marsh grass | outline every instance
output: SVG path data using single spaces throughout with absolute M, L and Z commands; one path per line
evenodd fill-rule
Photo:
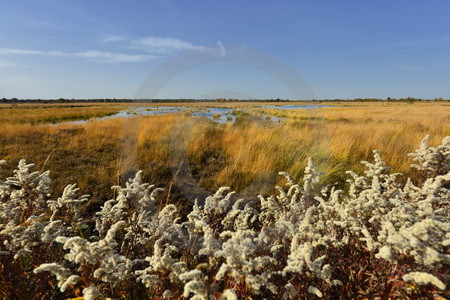
M 74 105 L 46 105 L 40 104 L 31 105 L 27 104 L 13 105 L 0 104 L 0 124 L 27 124 L 34 125 L 50 123 L 54 124 L 64 122 L 79 120 L 84 120 L 112 115 L 118 112 L 126 106 L 121 105 L 109 106 L 102 104 L 81 104 Z
M 278 171 L 285 171 L 297 178 L 302 176 L 308 157 L 313 157 L 319 170 L 327 175 L 322 178 L 322 184 L 337 183 L 341 186 L 346 178 L 342 177 L 345 169 L 362 170 L 360 161 L 370 159 L 373 149 L 379 149 L 388 164 L 408 176 L 410 161 L 405 154 L 414 150 L 426 134 L 431 134 L 431 143 L 437 143 L 450 133 L 449 107 L 440 103 L 391 104 L 377 103 L 354 103 L 350 106 L 336 105 L 332 107 L 310 110 L 279 110 L 256 108 L 236 111 L 237 123 L 218 124 L 203 118 L 193 118 L 183 113 L 153 116 L 114 119 L 88 122 L 80 125 L 62 124 L 57 126 L 37 125 L 45 120 L 62 120 L 83 115 L 109 114 L 125 107 L 101 105 L 77 107 L 28 107 L 0 109 L 0 158 L 8 160 L 13 167 L 20 158 L 36 162 L 38 169 L 49 169 L 55 178 L 61 179 L 53 184 L 56 192 L 61 192 L 66 184 L 76 182 L 82 190 L 88 192 L 99 203 L 113 196 L 110 186 L 122 183 L 140 169 L 144 170 L 145 180 L 166 187 L 171 186 L 170 202 L 179 202 L 187 196 L 174 185 L 174 170 L 178 170 L 181 161 L 190 166 L 194 178 L 205 190 L 212 191 L 223 185 L 227 185 L 238 191 L 267 194 L 266 188 L 271 186 Z M 282 123 L 275 123 L 262 118 L 261 113 L 285 118 Z M 173 133 L 180 129 L 183 142 Z M 183 180 L 182 174 L 177 177 L 178 184 Z M 184 153 L 174 153 L 179 147 Z M 177 160 L 177 155 L 185 155 Z

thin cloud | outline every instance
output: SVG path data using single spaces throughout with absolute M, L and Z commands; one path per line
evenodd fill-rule
M 40 51 L 26 50 L 20 49 L 4 48 L 0 48 L 0 55 L 40 55 L 45 53 Z
M 128 48 L 132 49 L 145 51 L 151 53 L 159 53 L 157 54 L 171 53 L 176 51 L 195 50 L 200 50 L 206 47 L 201 46 L 196 46 L 191 43 L 177 39 L 173 38 L 150 37 L 146 37 L 135 41 L 131 41 L 130 45 Z
M 222 43 L 221 41 L 218 41 L 217 46 L 221 56 L 224 57 L 225 57 L 227 53 L 226 48 Z
M 84 52 L 75 53 L 74 56 L 89 58 L 100 62 L 109 63 L 132 62 L 144 62 L 152 60 L 157 57 L 153 55 L 139 55 L 119 53 L 115 53 L 96 51 L 86 51 Z
M 112 63 L 135 62 L 146 62 L 156 58 L 156 55 L 142 55 L 136 54 L 116 53 L 96 51 L 86 51 L 74 53 L 67 53 L 59 51 L 39 51 L 23 49 L 0 48 L 0 55 L 32 55 L 55 56 L 78 57 L 92 59 L 90 60 L 106 63 Z
M 209 51 L 218 51 L 223 55 L 227 54 L 225 48 L 219 42 L 217 49 L 209 47 L 195 45 L 189 42 L 174 38 L 148 37 L 136 40 L 128 40 L 124 37 L 113 35 L 104 35 L 100 40 L 101 43 L 122 43 L 119 45 L 128 49 L 137 50 L 142 53 L 126 53 L 106 52 L 94 50 L 89 50 L 80 52 L 72 53 L 57 51 L 41 51 L 25 49 L 7 48 L 0 48 L 0 55 L 30 55 L 53 56 L 60 56 L 85 58 L 93 61 L 105 63 L 120 63 L 147 62 L 159 57 L 161 55 L 182 51 L 190 50 Z
M 101 43 L 115 43 L 120 42 L 125 40 L 125 38 L 121 36 L 113 35 L 104 35 L 100 40 Z
M 59 56 L 64 55 L 66 54 L 60 51 L 39 51 L 22 49 L 6 48 L 0 48 L 0 55 L 44 55 Z

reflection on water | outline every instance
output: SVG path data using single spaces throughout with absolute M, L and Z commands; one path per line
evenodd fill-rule
M 201 111 L 195 110 L 192 115 L 198 117 L 206 117 L 220 124 L 223 124 L 229 122 L 233 123 L 236 122 L 236 116 L 232 113 L 236 110 L 235 109 L 229 108 L 208 108 Z
M 200 107 L 174 106 L 156 106 L 152 107 L 146 106 L 141 106 L 137 107 L 131 107 L 119 112 L 116 114 L 100 118 L 93 119 L 94 120 L 103 120 L 124 117 L 142 116 L 161 115 L 184 112 L 196 117 L 205 117 L 219 124 L 232 123 L 236 122 L 236 116 L 234 113 L 237 108 L 204 108 Z M 279 109 L 293 110 L 294 109 L 314 109 L 329 106 L 321 105 L 261 105 L 260 108 Z M 283 120 L 282 118 L 271 116 L 263 115 L 263 118 L 275 122 L 279 122 Z M 81 120 L 70 122 L 72 124 L 82 124 L 87 122 L 92 119 L 88 120 Z

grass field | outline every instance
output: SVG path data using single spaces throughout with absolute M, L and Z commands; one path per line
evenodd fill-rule
M 370 159 L 373 149 L 380 150 L 386 162 L 395 169 L 407 173 L 412 162 L 405 154 L 414 150 L 425 135 L 430 134 L 432 144 L 436 144 L 450 133 L 450 106 L 445 103 L 332 103 L 332 107 L 308 110 L 279 110 L 263 108 L 254 103 L 218 103 L 218 106 L 237 107 L 238 121 L 234 124 L 217 124 L 204 118 L 194 118 L 181 114 L 112 119 L 76 125 L 65 122 L 59 125 L 40 124 L 83 119 L 108 115 L 135 104 L 85 104 L 77 105 L 0 105 L 0 157 L 13 165 L 22 158 L 35 162 L 39 169 L 49 169 L 59 181 L 54 183 L 54 188 L 58 193 L 68 183 L 75 182 L 96 200 L 104 201 L 112 196 L 110 186 L 121 183 L 139 169 L 144 170 L 145 179 L 165 187 L 171 186 L 170 202 L 178 202 L 185 197 L 175 187 L 185 179 L 181 177 L 173 179 L 181 163 L 190 166 L 194 179 L 203 188 L 210 191 L 224 185 L 230 185 L 234 190 L 267 193 L 266 187 L 271 185 L 279 171 L 285 171 L 297 178 L 301 178 L 308 156 L 316 160 L 319 170 L 327 174 L 323 179 L 325 183 L 344 182 L 343 171 L 349 169 L 362 170 L 361 160 Z M 260 117 L 262 113 L 283 118 L 283 122 L 275 123 Z M 200 103 L 195 106 L 215 106 L 210 103 Z
M 217 124 L 218 114 L 210 118 L 192 116 L 191 111 L 212 107 L 211 103 L 200 103 L 188 110 L 173 114 L 100 119 L 138 104 L 72 104 L 0 106 L 0 254 L 0 298 L 11 299 L 163 299 L 242 299 L 299 299 L 315 297 L 328 299 L 343 298 L 412 298 L 443 299 L 450 296 L 448 266 L 450 260 L 449 157 L 450 137 L 450 110 L 446 102 L 374 103 L 330 103 L 327 107 L 305 110 L 281 110 L 250 103 L 220 103 L 222 107 L 235 107 L 236 122 Z M 404 175 L 389 174 L 382 161 Z M 418 149 L 414 156 L 416 169 L 410 167 L 414 158 L 406 155 Z M 430 147 L 420 143 L 427 134 Z M 27 165 L 21 158 L 37 165 Z M 229 193 L 225 185 L 238 194 Z M 69 121 L 91 119 L 86 122 Z

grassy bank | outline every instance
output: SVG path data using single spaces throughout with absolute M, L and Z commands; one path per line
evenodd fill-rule
M 36 105 L 25 104 L 19 105 L 8 105 L 4 104 L 0 106 L 0 124 L 26 124 L 35 125 L 39 124 L 52 123 L 54 124 L 69 121 L 82 120 L 99 117 L 102 117 L 114 114 L 125 107 L 121 105 L 112 106 L 88 104 L 66 105 L 46 105 L 42 104 Z

